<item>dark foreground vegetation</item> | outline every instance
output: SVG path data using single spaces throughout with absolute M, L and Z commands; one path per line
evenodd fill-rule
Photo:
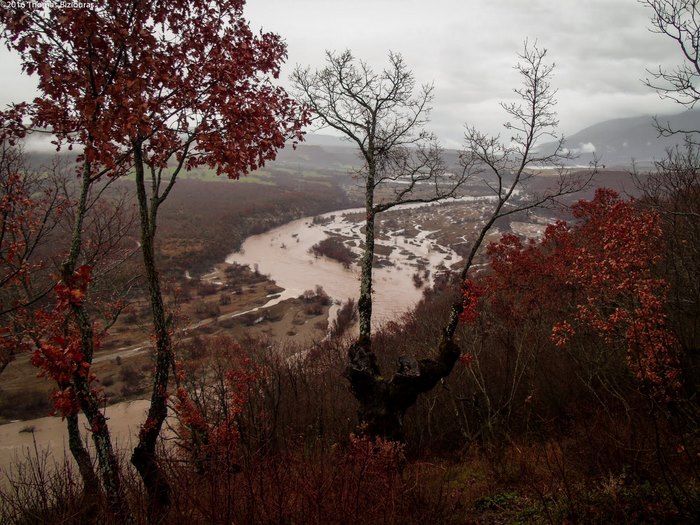
M 700 433 L 698 426 L 698 256 L 690 242 L 698 234 L 696 181 L 685 192 L 665 191 L 680 172 L 667 172 L 647 181 L 644 198 L 628 203 L 605 189 L 573 208 L 574 222 L 550 227 L 542 241 L 526 243 L 509 234 L 489 248 L 490 270 L 470 280 L 464 289 L 465 309 L 455 338 L 463 352 L 453 373 L 406 412 L 403 443 L 365 436 L 356 426 L 357 405 L 346 383 L 348 332 L 354 317 L 346 311 L 333 329 L 333 338 L 307 348 L 254 339 L 202 338 L 178 346 L 177 388 L 170 397 L 171 416 L 158 453 L 175 497 L 165 523 L 397 523 L 695 523 L 700 515 Z M 108 502 L 88 494 L 70 463 L 52 466 L 41 453 L 16 468 L 0 495 L 0 513 L 6 523 L 110 523 Z M 373 343 L 382 365 L 430 356 L 442 322 L 453 302 L 454 278 L 443 274 L 411 313 L 376 332 Z M 147 522 L 148 506 L 139 478 L 122 457 L 123 491 L 136 523 Z M 590 253 L 593 275 L 577 264 L 582 253 Z
M 457 336 L 466 351 L 454 373 L 408 412 L 404 426 L 406 444 L 359 436 L 355 427 L 357 406 L 343 379 L 348 341 L 341 335 L 310 348 L 276 347 L 263 340 L 202 339 L 180 348 L 179 387 L 169 403 L 180 416 L 172 420 L 161 449 L 164 469 L 175 495 L 166 523 L 456 523 L 691 523 L 698 515 L 700 498 L 696 393 L 698 376 L 693 350 L 683 352 L 682 385 L 671 402 L 657 399 L 630 370 L 623 343 L 608 345 L 591 335 L 578 337 L 574 346 L 563 349 L 549 342 L 551 326 L 540 309 L 515 325 L 495 312 L 500 306 L 492 303 L 476 322 L 463 324 Z M 106 502 L 88 498 L 70 463 L 54 467 L 41 454 L 17 469 L 0 496 L 2 523 L 110 523 Z M 374 340 L 378 354 L 388 364 L 408 353 L 423 357 L 433 345 L 437 325 L 450 308 L 452 283 L 446 278 L 427 294 L 413 313 L 381 330 Z M 147 522 L 147 504 L 138 478 L 123 459 L 123 489 L 137 523 Z M 486 325 L 499 322 L 496 331 Z

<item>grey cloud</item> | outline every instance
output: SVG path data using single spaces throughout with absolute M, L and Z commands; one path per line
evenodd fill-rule
M 283 71 L 283 84 L 296 63 L 321 68 L 325 49 L 338 50 L 348 48 L 377 68 L 381 68 L 390 49 L 402 53 L 420 83 L 435 82 L 435 99 L 431 128 L 449 145 L 461 143 L 464 122 L 469 122 L 488 132 L 497 133 L 506 119 L 497 102 L 511 99 L 519 78 L 512 68 L 525 38 L 535 39 L 549 50 L 548 58 L 558 64 L 552 83 L 559 91 L 557 107 L 563 131 L 570 133 L 601 120 L 642 114 L 680 112 L 682 108 L 662 101 L 640 82 L 648 69 L 680 63 L 680 55 L 671 42 L 648 31 L 649 13 L 635 0 L 433 0 L 429 1 L 399 0 L 250 0 L 244 10 L 253 27 L 279 33 L 288 43 L 289 60 Z M 0 69 L 4 81 L 0 93 L 0 105 L 25 96 L 33 82 L 25 79 L 17 82 L 17 65 L 3 49 L 0 53 Z

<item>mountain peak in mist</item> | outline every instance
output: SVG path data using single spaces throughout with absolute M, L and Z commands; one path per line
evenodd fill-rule
M 662 125 L 677 130 L 688 132 L 700 132 L 700 110 L 689 110 L 678 114 L 657 116 L 650 115 L 608 120 L 593 125 L 565 138 L 565 148 L 578 157 L 574 163 L 583 164 L 592 161 L 594 154 L 600 163 L 609 166 L 630 166 L 633 161 L 640 165 L 648 165 L 665 157 L 666 150 L 682 144 L 684 140 L 683 132 L 669 137 L 662 137 L 655 125 L 655 119 Z M 555 147 L 555 143 L 542 144 L 538 149 L 544 152 L 550 151 Z

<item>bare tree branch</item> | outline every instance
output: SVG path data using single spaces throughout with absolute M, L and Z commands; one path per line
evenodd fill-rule
M 358 147 L 364 164 L 356 173 L 364 183 L 366 219 L 365 236 L 365 250 L 361 264 L 362 274 L 359 306 L 360 326 L 360 338 L 369 343 L 371 338 L 372 284 L 372 262 L 374 253 L 375 215 L 402 204 L 433 202 L 455 196 L 465 179 L 464 173 L 456 175 L 447 172 L 442 157 L 442 149 L 434 135 L 426 131 L 434 89 L 432 84 L 417 86 L 413 73 L 409 70 L 400 54 L 389 52 L 388 67 L 377 73 L 365 62 L 354 58 L 349 50 L 340 53 L 326 52 L 326 65 L 323 69 L 315 71 L 297 66 L 292 76 L 297 98 L 311 109 L 320 127 L 330 127 L 340 132 Z
M 700 6 L 696 1 L 678 0 L 639 0 L 642 4 L 650 8 L 652 12 L 650 32 L 667 36 L 676 42 L 684 59 L 683 63 L 671 69 L 664 69 L 660 67 L 655 71 L 648 70 L 650 77 L 643 82 L 648 86 L 657 91 L 662 98 L 667 98 L 692 109 L 700 98 L 700 90 L 697 85 L 700 78 Z
M 521 76 L 522 86 L 513 90 L 520 97 L 521 103 L 500 104 L 511 119 L 503 126 L 510 134 L 508 143 L 504 144 L 500 136 L 490 137 L 471 126 L 467 126 L 464 139 L 466 147 L 460 156 L 464 175 L 468 179 L 480 177 L 493 192 L 494 206 L 474 241 L 460 273 L 460 282 L 464 282 L 487 235 L 497 220 L 506 216 L 544 206 L 566 195 L 578 192 L 588 185 L 595 172 L 595 165 L 585 174 L 574 173 L 564 167 L 563 161 L 574 158 L 564 147 L 564 137 L 558 137 L 556 147 L 553 152 L 539 152 L 536 147 L 539 141 L 557 137 L 555 132 L 558 125 L 555 108 L 556 104 L 556 90 L 549 84 L 555 65 L 544 62 L 547 50 L 525 41 L 523 51 L 519 56 L 520 61 L 515 67 Z M 544 169 L 555 169 L 557 179 L 549 190 L 520 199 L 515 203 L 514 198 L 525 187 L 526 183 Z M 452 341 L 462 309 L 461 295 L 453 304 L 443 335 L 443 340 Z

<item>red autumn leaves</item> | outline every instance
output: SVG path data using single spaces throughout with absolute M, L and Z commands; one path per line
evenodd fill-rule
M 86 299 L 87 289 L 91 279 L 92 266 L 84 265 L 78 268 L 68 282 L 58 282 L 53 289 L 55 296 L 52 307 L 35 310 L 32 317 L 27 317 L 27 328 L 23 335 L 33 340 L 35 348 L 30 361 L 40 370 L 39 376 L 49 378 L 55 381 L 59 388 L 53 393 L 54 411 L 63 416 L 76 414 L 80 410 L 74 382 L 76 374 L 85 378 L 88 384 L 93 383 L 96 379 L 90 370 L 91 366 L 84 353 L 80 331 L 75 321 L 68 313 L 72 306 L 81 306 Z M 95 332 L 94 347 L 99 348 L 100 336 Z M 97 389 L 92 389 L 92 395 L 98 395 Z
M 666 398 L 679 387 L 679 374 L 677 366 L 678 343 L 668 325 L 665 314 L 667 282 L 657 274 L 664 247 L 664 239 L 659 216 L 654 212 L 640 208 L 634 201 L 624 201 L 612 190 L 598 189 L 593 200 L 579 202 L 572 207 L 575 223 L 558 222 L 548 227 L 541 241 L 524 241 L 511 233 L 489 247 L 490 271 L 485 278 L 464 282 L 462 322 L 474 324 L 482 313 L 512 328 L 534 325 L 549 332 L 549 340 L 557 348 L 567 348 L 579 341 L 594 341 L 611 352 L 623 351 L 629 368 L 636 378 L 652 391 Z
M 274 33 L 253 34 L 242 14 L 244 2 L 237 0 L 214 2 L 97 2 L 95 9 L 25 9 L 0 8 L 0 20 L 10 45 L 21 54 L 25 72 L 38 77 L 42 97 L 35 99 L 31 106 L 19 106 L 14 110 L 30 118 L 33 127 L 52 129 L 58 144 L 84 146 L 84 159 L 95 165 L 94 170 L 111 170 L 117 176 L 129 168 L 129 153 L 136 141 L 143 144 L 148 164 L 159 170 L 183 158 L 188 169 L 204 164 L 235 179 L 273 158 L 289 137 L 299 139 L 307 116 L 284 90 L 269 81 L 278 76 L 286 54 L 285 43 Z
M 229 368 L 220 379 L 221 390 L 214 394 L 206 389 L 194 393 L 183 386 L 178 387 L 175 393 L 172 407 L 177 417 L 177 443 L 186 456 L 193 460 L 200 470 L 217 466 L 232 466 L 237 465 L 240 439 L 239 420 L 248 402 L 250 392 L 264 375 L 264 370 L 252 362 L 244 353 L 240 345 L 225 338 L 220 338 L 215 341 L 221 351 L 226 352 L 229 359 L 234 355 L 239 358 L 236 368 Z M 178 364 L 178 381 L 182 384 L 187 378 L 187 366 Z

